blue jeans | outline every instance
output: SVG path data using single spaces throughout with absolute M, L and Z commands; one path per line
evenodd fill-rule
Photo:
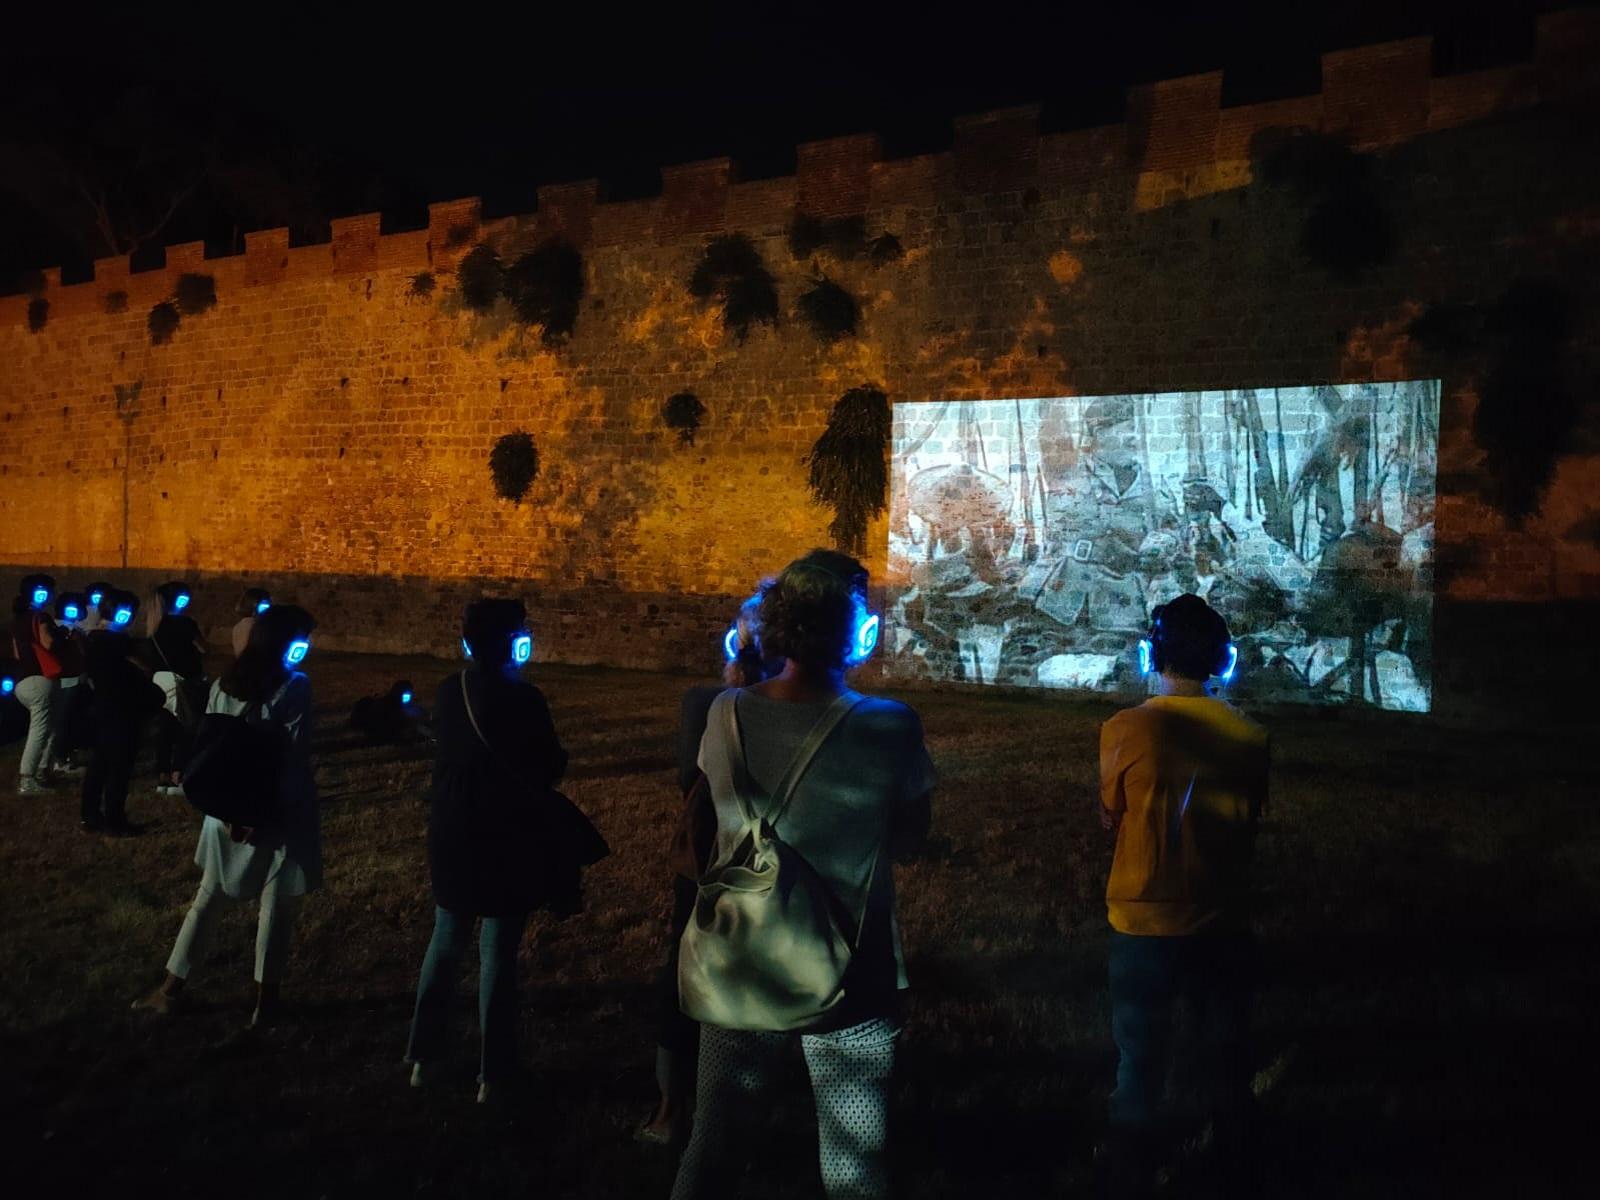
M 523 915 L 483 918 L 480 937 L 479 1004 L 481 1039 L 480 1082 L 497 1082 L 513 1076 L 517 1065 L 517 953 L 527 918 Z M 443 1051 L 449 1014 L 476 916 L 437 908 L 433 934 L 422 967 L 406 1059 L 409 1063 L 435 1061 Z
M 1248 934 L 1204 934 L 1174 937 L 1135 936 L 1113 931 L 1110 936 L 1109 973 L 1113 1036 L 1119 1052 L 1116 1088 L 1110 1099 L 1109 1116 L 1112 1126 L 1140 1132 L 1155 1127 L 1171 1060 L 1173 1004 L 1181 999 L 1188 1005 L 1195 1029 L 1202 1088 L 1215 1119 L 1235 1125 L 1248 1118 L 1252 1072 L 1248 1032 L 1249 1012 L 1254 986 L 1254 946 Z

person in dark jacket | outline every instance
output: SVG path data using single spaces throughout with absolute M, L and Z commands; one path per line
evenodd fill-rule
M 142 830 L 128 821 L 124 807 L 144 728 L 165 698 L 135 654 L 135 643 L 128 630 L 140 603 L 133 593 L 112 589 L 104 593 L 99 608 L 102 625 L 89 635 L 86 656 L 86 676 L 92 696 L 89 709 L 93 733 L 91 759 L 83 780 L 81 799 L 81 828 L 87 832 L 103 832 L 113 836 L 130 836 Z
M 533 910 L 576 911 L 578 870 L 552 835 L 551 816 L 567 759 L 542 692 L 519 677 L 532 653 L 525 608 L 519 600 L 488 599 L 467 606 L 462 638 L 470 664 L 440 684 L 434 709 L 437 744 L 428 829 L 428 855 L 436 908 L 434 931 L 422 967 L 406 1059 L 412 1065 L 411 1086 L 425 1087 L 444 1048 L 448 1013 L 475 920 L 481 918 L 479 989 L 481 1052 L 478 1101 L 488 1102 L 494 1088 L 516 1074 L 516 955 L 528 917 Z
M 409 680 L 402 679 L 395 682 L 385 694 L 361 697 L 351 708 L 350 725 L 373 744 L 398 745 L 425 739 L 429 736 L 425 725 L 426 714 L 416 702 L 413 687 Z
M 721 684 L 692 686 L 682 697 L 678 733 L 678 788 L 684 804 L 672 845 L 673 901 L 666 957 L 656 981 L 657 1017 L 655 1071 L 660 1096 L 653 1116 L 635 1131 L 638 1141 L 661 1145 L 681 1145 L 686 1136 L 693 1107 L 694 1064 L 698 1050 L 699 1025 L 680 1010 L 677 981 L 679 941 L 695 907 L 699 878 L 707 864 L 717 821 L 697 760 L 712 701 L 728 688 L 748 687 L 782 671 L 783 659 L 766 659 L 761 649 L 759 623 L 759 594 L 744 602 L 723 643 L 726 658 Z
M 149 619 L 148 656 L 156 682 L 165 692 L 165 712 L 157 721 L 157 792 L 182 797 L 181 775 L 191 749 L 196 724 L 206 709 L 210 688 L 203 661 L 208 647 L 197 622 L 190 615 L 194 589 L 180 581 L 169 581 L 154 589 Z

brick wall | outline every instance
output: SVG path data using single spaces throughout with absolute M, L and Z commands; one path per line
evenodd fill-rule
M 739 182 L 726 159 L 666 168 L 660 197 L 610 204 L 588 182 L 541 189 L 532 214 L 485 221 L 474 199 L 433 206 L 427 230 L 383 237 L 375 213 L 336 220 L 330 243 L 292 248 L 283 229 L 248 234 L 243 256 L 206 260 L 201 245 L 170 246 L 164 269 L 133 273 L 121 259 L 97 263 L 94 281 L 65 288 L 47 271 L 48 323 L 30 333 L 25 296 L 0 301 L 0 586 L 40 563 L 64 578 L 194 576 L 216 590 L 217 621 L 239 585 L 255 580 L 318 609 L 327 646 L 449 649 L 461 599 L 480 590 L 526 593 L 542 623 L 541 655 L 567 660 L 703 664 L 734 598 L 795 553 L 824 542 L 831 514 L 809 502 L 802 460 L 842 392 L 869 383 L 899 400 L 1166 391 L 1440 376 L 1444 380 L 1438 539 L 1442 606 L 1600 598 L 1600 549 L 1593 531 L 1600 478 L 1593 404 L 1588 404 L 1537 514 L 1515 527 L 1479 498 L 1482 453 L 1471 433 L 1482 363 L 1426 356 L 1406 333 L 1411 318 L 1439 303 L 1490 303 L 1516 277 L 1554 281 L 1574 298 L 1577 326 L 1562 368 L 1588 398 L 1595 371 L 1600 194 L 1588 139 L 1594 108 L 1594 13 L 1546 17 L 1535 64 L 1431 79 L 1425 39 L 1326 55 L 1321 95 L 1222 110 L 1217 74 L 1135 88 L 1123 125 L 1041 135 L 1032 107 L 962 119 L 948 153 L 886 162 L 873 136 L 847 137 L 799 147 L 795 178 Z M 1390 256 L 1349 278 L 1310 263 L 1300 249 L 1309 201 L 1261 172 L 1262 140 L 1287 127 L 1337 134 L 1366 155 L 1395 236 Z M 583 252 L 586 289 L 573 337 L 553 348 L 503 314 L 481 318 L 460 306 L 453 272 L 467 250 L 485 240 L 511 255 L 557 233 Z M 783 318 L 740 343 L 686 287 L 708 238 L 732 230 L 749 236 L 777 281 Z M 785 235 L 796 214 L 864 217 L 869 237 L 892 232 L 906 251 L 896 263 L 792 258 Z M 819 269 L 850 290 L 864 308 L 860 336 L 824 345 L 792 309 Z M 542 471 L 522 504 L 497 498 L 486 462 L 495 438 L 518 429 L 536 438 Z M 213 276 L 219 304 L 152 346 L 147 317 L 187 270 Z M 660 418 L 663 401 L 691 390 L 708 409 L 693 445 L 682 445 Z M 882 568 L 886 529 L 871 530 L 872 566 Z M 414 294 L 421 272 L 437 281 L 431 296 Z

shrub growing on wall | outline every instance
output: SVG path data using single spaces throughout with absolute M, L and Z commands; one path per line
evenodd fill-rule
M 29 330 L 34 333 L 40 332 L 47 325 L 49 310 L 49 301 L 43 297 L 36 297 L 30 301 L 27 311 L 27 321 Z
M 196 273 L 182 273 L 177 280 L 174 296 L 175 301 L 182 315 L 196 316 L 214 307 L 217 302 L 214 276 Z
M 431 271 L 421 271 L 412 276 L 407 287 L 407 297 L 415 299 L 425 299 L 431 296 L 436 286 L 436 280 Z
M 518 504 L 524 498 L 537 477 L 539 469 L 539 456 L 532 436 L 526 432 L 518 431 L 501 436 L 495 443 L 489 457 L 489 464 L 497 495 Z
M 504 287 L 504 269 L 496 252 L 486 244 L 480 244 L 472 249 L 462 260 L 457 269 L 458 285 L 463 303 L 475 312 L 486 313 L 492 310 Z
M 826 342 L 832 342 L 856 334 L 860 311 L 859 304 L 851 293 L 838 284 L 824 276 L 817 279 L 813 286 L 798 298 L 797 307 L 818 338 Z
M 1262 157 L 1262 176 L 1270 182 L 1291 187 L 1304 199 L 1307 209 L 1301 233 L 1301 249 L 1312 262 L 1334 273 L 1348 276 L 1387 259 L 1392 254 L 1394 237 L 1390 218 L 1372 175 L 1372 161 L 1332 135 L 1280 129 L 1261 131 L 1251 149 Z
M 854 554 L 863 553 L 868 522 L 883 512 L 887 503 L 889 445 L 891 432 L 890 410 L 885 393 L 873 387 L 858 387 L 844 394 L 834 406 L 825 429 L 807 456 L 809 489 L 814 499 L 835 511 L 829 529 L 838 547 Z
M 169 341 L 180 325 L 181 317 L 177 307 L 172 301 L 162 301 L 154 306 L 150 311 L 147 324 L 152 345 L 162 345 Z
M 899 260 L 903 257 L 904 251 L 900 240 L 892 233 L 884 233 L 871 242 L 868 249 L 869 259 L 874 267 L 880 267 Z
M 116 290 L 107 294 L 104 299 L 104 311 L 109 315 L 120 314 L 128 309 L 128 296 L 125 290 Z
M 702 301 L 717 301 L 722 305 L 724 325 L 743 343 L 752 325 L 758 322 L 776 326 L 778 318 L 778 300 L 775 282 L 753 243 L 741 233 L 719 236 L 708 244 L 689 281 L 690 294 Z
M 563 238 L 553 237 L 517 259 L 504 273 L 504 293 L 523 322 L 542 326 L 542 341 L 548 344 L 567 338 L 574 328 L 585 286 L 582 256 L 576 248 Z
M 819 252 L 826 252 L 844 261 L 856 259 L 866 251 L 865 221 L 863 216 L 823 218 L 797 213 L 790 227 L 788 239 L 790 249 L 794 259 L 803 260 Z
M 681 392 L 668 398 L 663 407 L 663 420 L 668 427 L 676 431 L 680 445 L 693 445 L 696 433 L 706 410 L 704 404 L 691 392 Z

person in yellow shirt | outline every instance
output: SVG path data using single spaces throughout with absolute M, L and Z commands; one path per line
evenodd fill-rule
M 1155 609 L 1149 635 L 1139 650 L 1158 682 L 1157 695 L 1110 718 L 1101 729 L 1101 823 L 1117 837 L 1107 891 L 1110 933 L 1109 974 L 1113 1034 L 1119 1053 L 1118 1079 L 1108 1107 L 1114 1145 L 1148 1148 L 1156 1133 L 1170 1056 L 1173 1002 L 1181 998 L 1192 1007 L 1218 1148 L 1241 1149 L 1251 1105 L 1248 1024 L 1253 968 L 1249 921 L 1249 870 L 1254 834 L 1267 802 L 1269 752 L 1267 731 L 1216 695 L 1213 679 L 1230 677 L 1236 656 L 1226 623 L 1203 599 L 1189 593 Z

